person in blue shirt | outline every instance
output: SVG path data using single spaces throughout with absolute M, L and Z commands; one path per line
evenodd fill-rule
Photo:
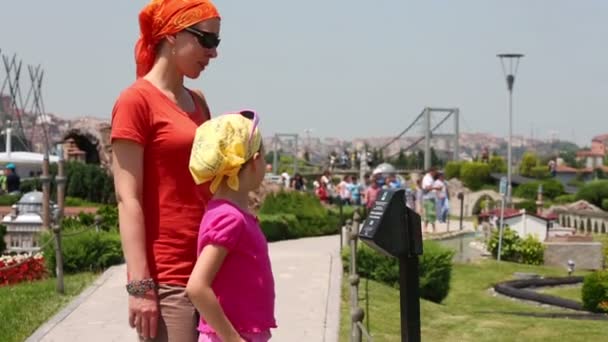
M 351 178 L 351 182 L 347 184 L 349 192 L 350 192 L 353 205 L 357 205 L 357 206 L 361 205 L 362 201 L 361 200 L 362 187 L 358 180 L 356 176 L 352 176 Z
M 10 194 L 11 193 L 15 193 L 20 191 L 20 178 L 16 172 L 16 168 L 15 164 L 11 163 L 7 163 L 5 172 L 6 178 L 6 192 Z

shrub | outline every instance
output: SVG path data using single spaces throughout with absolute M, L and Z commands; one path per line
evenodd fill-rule
M 64 273 L 76 273 L 86 271 L 100 271 L 117 264 L 123 263 L 123 256 L 121 248 L 121 243 L 119 234 L 115 232 L 96 231 L 91 229 L 81 233 L 77 231 L 66 230 L 65 234 L 62 239 L 62 245 L 64 268 Z M 55 273 L 56 262 L 54 244 L 50 243 L 45 246 L 44 251 L 47 263 L 47 268 Z M 53 238 L 49 232 L 43 235 L 42 241 L 46 242 L 50 239 Z M 75 229 L 85 229 L 83 225 Z M 71 233 L 77 233 L 74 235 L 68 235 Z
M 588 310 L 595 312 L 601 312 L 608 313 L 608 271 L 599 271 L 588 275 L 585 277 L 582 290 L 582 296 L 583 306 Z
M 525 209 L 526 211 L 527 212 L 532 213 L 536 213 L 537 209 L 537 206 L 535 201 L 533 200 L 525 200 L 521 202 L 515 204 L 516 209 Z
M 32 178 L 28 179 L 25 179 L 20 182 L 20 189 L 21 193 L 25 193 L 33 191 L 42 191 L 42 184 L 39 178 Z
M 490 177 L 490 167 L 488 164 L 476 162 L 471 162 L 469 163 L 464 163 L 461 168 L 461 179 L 466 186 L 472 190 L 479 190 L 485 184 L 489 181 Z
M 64 205 L 66 206 L 73 207 L 94 207 L 99 206 L 99 203 L 92 202 L 76 197 L 72 197 L 66 196 Z
M 515 189 L 514 196 L 528 199 L 533 200 L 537 198 L 538 189 L 540 185 L 542 185 L 543 197 L 547 199 L 553 199 L 563 194 L 564 194 L 564 187 L 562 183 L 553 179 L 548 180 L 531 182 L 517 186 Z
M 293 237 L 290 234 L 290 227 L 294 227 L 297 223 L 297 219 L 295 215 L 291 214 L 286 214 L 264 215 L 259 215 L 260 225 L 263 232 L 269 242 L 283 240 L 288 239 Z
M 455 161 L 451 161 L 446 164 L 445 169 L 445 178 L 448 180 L 454 178 L 460 179 L 461 177 L 461 169 L 464 162 L 460 161 L 461 162 Z
M 576 195 L 577 200 L 585 200 L 601 208 L 603 199 L 608 198 L 608 180 L 598 180 L 587 183 L 581 187 Z
M 0 206 L 11 206 L 19 201 L 20 197 L 15 195 L 5 194 L 4 195 L 0 195 Z
M 606 198 L 602 200 L 602 207 L 601 205 L 602 209 L 603 209 L 607 211 L 608 211 L 608 198 Z
M 527 152 L 523 154 L 522 160 L 519 169 L 519 173 L 523 176 L 528 177 L 532 177 L 533 175 L 532 173 L 532 169 L 538 166 L 540 161 L 539 160 L 536 154 L 535 154 L 531 152 Z
M 605 266 L 608 262 L 608 235 L 603 234 L 599 234 L 594 237 L 594 240 L 602 243 L 603 247 L 604 261 Z
M 561 195 L 556 197 L 554 200 L 556 204 L 565 204 L 572 203 L 576 201 L 576 195 L 572 194 L 568 194 L 564 195 Z
M 512 230 L 506 225 L 503 230 L 503 236 L 501 250 L 501 260 L 517 262 L 518 260 L 518 253 L 517 246 L 519 243 L 520 238 L 514 230 Z M 496 259 L 498 255 L 499 241 L 499 229 L 492 230 L 492 234 L 488 245 L 488 249 L 491 254 Z
M 529 235 L 523 239 L 518 236 L 516 232 L 507 227 L 503 231 L 503 239 L 501 251 L 501 260 L 534 265 L 541 265 L 544 261 L 544 245 L 533 236 Z M 497 258 L 498 253 L 499 235 L 499 230 L 493 230 L 488 247 L 488 248 L 494 258 Z
M 508 171 L 507 168 L 507 164 L 503 157 L 497 156 L 492 156 L 489 161 L 490 169 L 492 173 L 505 173 Z
M 338 229 L 339 216 L 331 215 L 328 209 L 324 207 L 315 195 L 294 191 L 281 191 L 276 193 L 270 194 L 266 197 L 260 208 L 259 214 L 266 215 L 293 214 L 297 219 L 289 229 L 289 237 L 305 237 L 326 235 L 336 233 Z
M 545 248 L 543 244 L 537 239 L 533 236 L 529 235 L 524 239 L 520 239 L 517 249 L 520 258 L 519 262 L 526 264 L 535 265 L 542 265 L 544 262 L 544 252 Z
M 544 166 L 535 166 L 530 169 L 530 173 L 529 176 L 530 176 L 537 179 L 545 179 L 551 177 L 548 167 Z
M 420 259 L 420 293 L 422 298 L 438 303 L 444 300 L 447 296 L 449 292 L 452 266 L 453 251 L 442 247 L 434 241 L 424 241 L 424 252 Z M 386 256 L 375 251 L 363 244 L 359 242 L 357 252 L 357 273 L 363 277 L 381 282 L 394 287 L 399 287 L 399 270 L 398 259 Z M 344 249 L 342 256 L 345 269 L 348 272 L 350 253 L 350 249 Z

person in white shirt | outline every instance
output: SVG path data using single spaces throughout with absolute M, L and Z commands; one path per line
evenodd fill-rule
M 423 200 L 424 216 L 424 231 L 427 232 L 429 222 L 432 226 L 432 232 L 435 232 L 435 224 L 437 216 L 436 206 L 437 190 L 441 189 L 435 185 L 435 181 L 438 175 L 437 170 L 432 166 L 422 179 Z
M 447 222 L 447 216 L 449 211 L 448 196 L 448 192 L 447 185 L 443 173 L 439 173 L 436 181 L 435 179 L 434 185 L 437 190 L 436 191 L 437 196 L 436 201 L 437 218 L 440 223 L 444 223 Z

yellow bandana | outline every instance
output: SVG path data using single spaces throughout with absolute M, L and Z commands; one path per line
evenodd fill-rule
M 227 185 L 237 192 L 239 188 L 239 180 L 238 175 L 242 165 L 252 157 L 254 153 L 259 151 L 262 140 L 260 131 L 257 127 L 250 138 L 253 122 L 240 114 L 225 114 L 207 121 L 197 128 L 192 148 L 189 165 L 189 169 L 196 184 L 200 184 L 211 181 L 210 189 L 212 193 L 216 192 L 223 179 L 227 176 Z

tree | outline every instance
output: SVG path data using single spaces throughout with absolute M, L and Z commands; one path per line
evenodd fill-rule
M 414 168 L 419 169 L 423 169 L 424 167 L 424 153 L 422 150 L 418 150 L 416 154 L 415 155 L 415 164 Z
M 495 155 L 493 155 L 490 159 L 489 161 L 490 169 L 492 173 L 506 173 L 507 171 L 507 165 L 506 161 L 502 157 Z
M 434 148 L 431 148 L 431 166 L 435 166 L 440 167 L 443 165 L 443 161 L 439 158 Z
M 310 156 L 308 150 L 305 151 L 303 156 L 305 161 L 308 162 L 310 162 Z
M 519 169 L 519 173 L 523 176 L 530 177 L 532 176 L 532 169 L 537 166 L 539 165 L 539 159 L 537 155 L 531 152 L 526 152 L 523 156 Z

